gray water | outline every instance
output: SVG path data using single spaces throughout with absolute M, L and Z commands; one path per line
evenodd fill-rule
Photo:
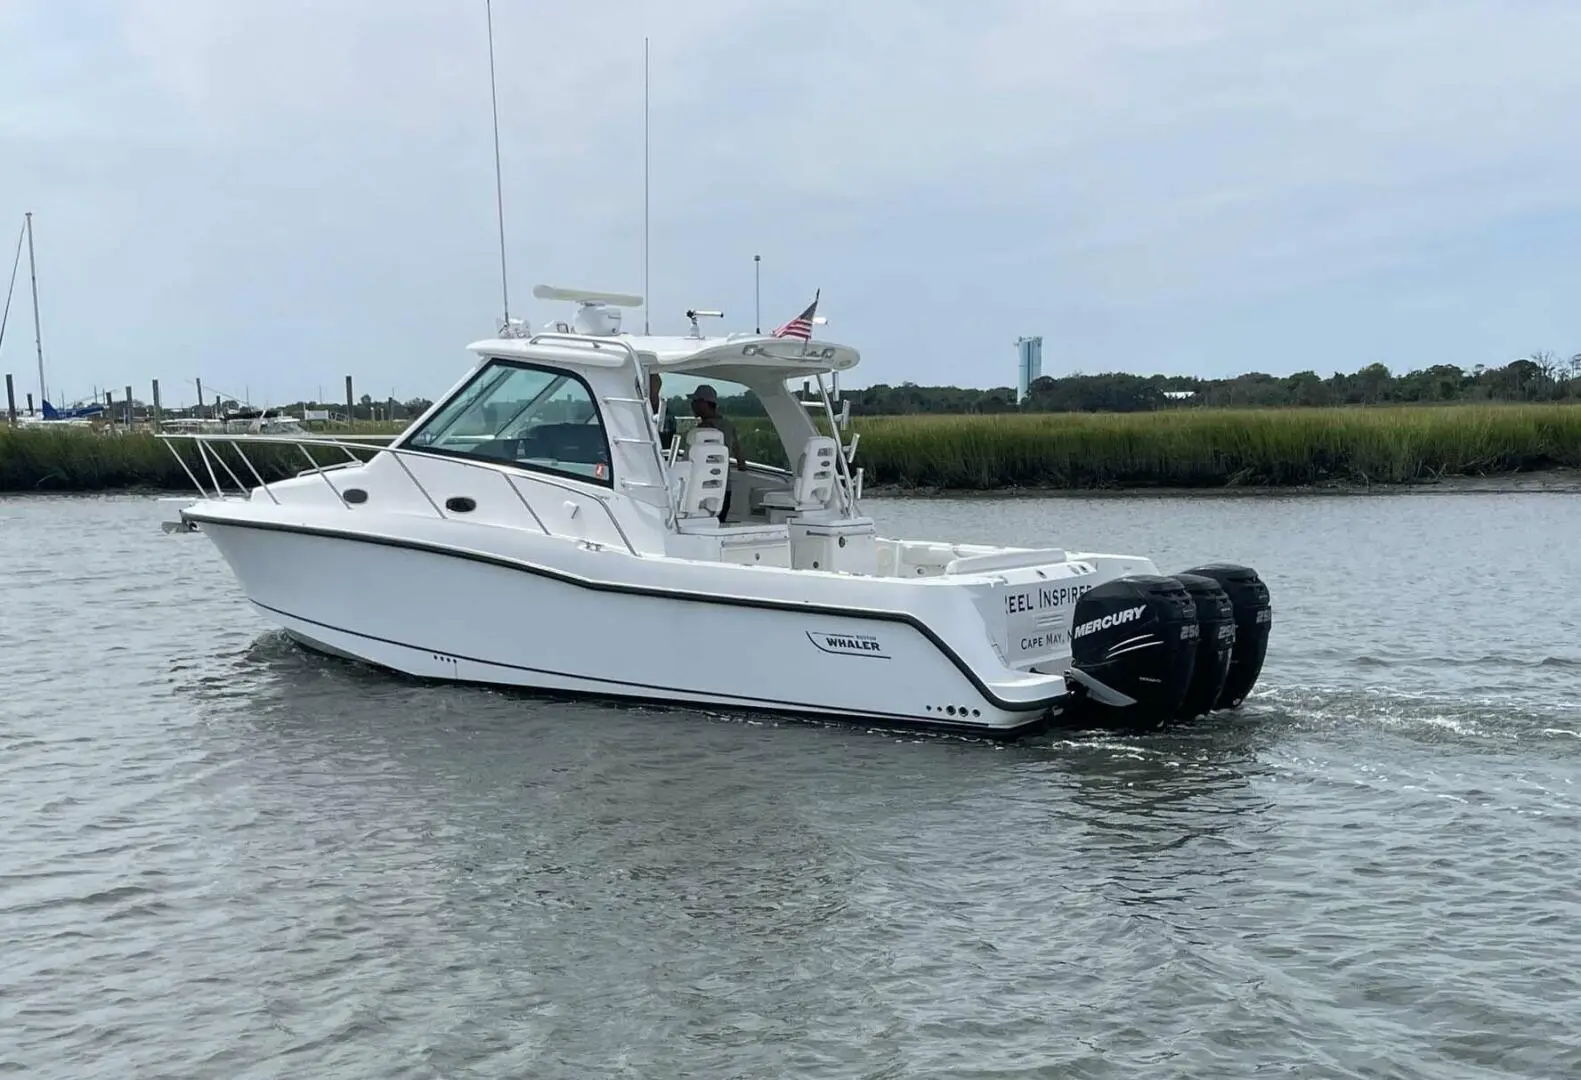
M 1245 710 L 1170 735 L 1041 739 L 1018 747 L 705 713 L 556 702 L 480 689 L 423 686 L 297 650 L 252 615 L 203 536 L 163 536 L 150 499 L 0 499 L 0 1068 L 33 1077 L 1233 1077 L 1560 1077 L 1581 1075 L 1581 620 L 1581 496 L 1532 494 L 1335 498 L 887 501 L 872 506 L 894 533 L 1147 551 L 1167 572 L 1221 556 L 1254 564 L 1272 587 L 1277 614 L 1265 681 Z

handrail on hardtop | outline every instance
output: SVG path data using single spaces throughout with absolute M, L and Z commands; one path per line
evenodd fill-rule
M 608 346 L 618 347 L 634 359 L 638 357 L 637 352 L 630 342 L 615 336 L 605 336 L 546 331 L 531 335 L 526 341 L 529 346 L 542 342 L 566 342 L 581 346 L 590 346 L 596 349 Z
M 251 493 L 221 456 L 205 448 L 208 443 L 228 443 L 257 481 L 259 487 L 275 505 L 282 505 L 238 443 L 290 445 L 302 450 L 311 467 L 298 475 L 316 474 L 321 477 L 346 509 L 351 509 L 327 474 L 330 470 L 368 462 L 351 453 L 352 449 L 374 450 L 373 457 L 389 453 L 440 519 L 451 520 L 403 460 L 406 455 L 456 463 L 500 477 L 545 535 L 554 535 L 513 480 L 508 464 L 474 460 L 404 447 L 380 446 L 314 435 L 163 432 L 155 436 L 164 442 L 204 499 L 211 498 L 209 492 L 171 443 L 180 440 L 195 442 L 214 488 L 213 498 L 223 498 L 223 487 L 214 472 L 213 462 L 217 461 L 244 494 Z M 533 473 L 527 479 L 573 494 L 590 498 L 599 505 L 631 555 L 641 557 L 608 504 L 607 497 L 545 475 Z M 322 466 L 307 449 L 307 443 L 341 449 L 351 461 Z

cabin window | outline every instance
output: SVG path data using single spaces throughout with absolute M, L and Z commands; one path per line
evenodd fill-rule
M 512 361 L 492 360 L 402 444 L 412 449 L 496 461 L 610 486 L 611 465 L 608 441 L 591 391 L 579 376 L 562 370 L 547 369 Z

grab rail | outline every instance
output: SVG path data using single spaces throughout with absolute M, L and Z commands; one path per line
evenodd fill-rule
M 427 460 L 450 462 L 499 476 L 545 536 L 555 535 L 514 481 L 515 472 L 504 465 L 402 447 L 379 446 L 327 437 L 269 434 L 183 433 L 158 433 L 203 499 L 224 497 L 224 487 L 218 480 L 212 464 L 217 461 L 245 496 L 252 493 L 218 453 L 207 444 L 227 443 L 257 480 L 259 487 L 275 505 L 283 505 L 239 444 L 244 443 L 294 446 L 302 451 L 311 466 L 298 475 L 318 475 L 348 511 L 352 509 L 328 475 L 330 471 L 356 464 L 365 464 L 382 454 L 389 454 L 440 519 L 452 520 L 403 460 L 407 455 Z M 627 550 L 633 556 L 641 557 L 609 505 L 607 498 L 552 477 L 531 473 L 524 478 L 575 495 L 597 502 Z M 213 486 L 212 496 L 172 443 L 177 440 L 195 443 Z M 340 449 L 352 458 L 351 462 L 321 465 L 308 449 L 309 444 Z M 375 451 L 367 461 L 355 458 L 351 449 Z
M 647 408 L 645 388 L 642 384 L 642 372 L 640 356 L 634 346 L 623 339 L 551 332 L 547 332 L 534 335 L 528 339 L 528 346 L 542 342 L 588 346 L 596 349 L 611 346 L 621 349 L 630 361 L 634 379 L 634 387 L 638 396 L 633 402 L 640 405 L 653 444 L 657 445 L 660 435 L 654 415 Z M 632 399 L 605 399 L 624 403 Z

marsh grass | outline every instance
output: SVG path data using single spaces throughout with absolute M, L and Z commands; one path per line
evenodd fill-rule
M 1079 489 L 1154 486 L 1185 488 L 1333 484 L 1394 484 L 1452 476 L 1485 475 L 1581 465 L 1581 405 L 1460 405 L 1419 407 L 1186 410 L 1121 414 L 948 415 L 853 418 L 852 430 L 862 435 L 857 456 L 869 485 L 981 490 L 1019 487 Z M 771 433 L 754 426 L 748 450 L 780 457 Z
M 1134 487 L 1208 488 L 1337 484 L 1395 484 L 1453 476 L 1491 475 L 1581 465 L 1581 405 L 1507 405 L 1195 410 L 1124 414 L 943 415 L 856 418 L 851 428 L 862 435 L 857 458 L 868 484 L 904 488 L 987 490 L 1014 488 L 1092 489 Z M 190 490 L 192 483 L 165 445 L 149 434 L 98 436 L 84 431 L 0 427 L 0 491 Z M 259 446 L 248 454 L 266 481 L 292 475 L 309 466 L 301 451 L 288 446 Z M 785 466 L 784 455 L 762 420 L 738 424 L 749 458 Z M 190 468 L 207 483 L 207 474 L 190 443 L 178 443 Z M 239 478 L 254 482 L 233 452 L 220 450 Z M 314 450 L 321 464 L 345 459 L 339 450 Z
M 182 461 L 210 488 L 209 470 L 201 460 L 194 443 L 187 440 L 161 440 L 148 433 L 100 435 L 85 429 L 13 428 L 0 424 L 0 491 L 21 492 L 36 491 L 79 492 L 144 489 L 187 492 L 194 487 L 182 465 Z M 247 458 L 266 482 L 286 478 L 311 466 L 301 450 L 288 445 L 261 445 L 247 448 Z M 211 443 L 208 449 L 249 487 L 257 483 L 252 473 L 228 445 Z M 347 460 L 339 448 L 313 448 L 312 453 L 320 465 Z M 212 470 L 224 486 L 234 491 L 238 487 L 222 464 L 215 463 Z M 180 461 L 172 454 L 171 446 L 182 456 Z M 373 451 L 355 451 L 365 458 Z

